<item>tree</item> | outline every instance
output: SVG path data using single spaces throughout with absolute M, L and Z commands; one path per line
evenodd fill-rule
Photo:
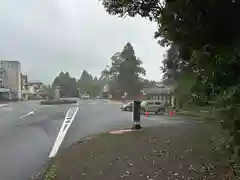
M 54 93 L 52 88 L 51 85 L 43 85 L 43 94 L 42 95 L 45 99 L 46 97 L 51 99 L 52 98 L 54 97 Z
M 61 97 L 76 97 L 78 96 L 78 92 L 76 78 L 70 76 L 68 72 L 60 72 L 60 74 L 55 78 L 53 82 L 52 87 L 54 89 L 57 87 L 55 86 L 60 86 L 60 93 Z
M 106 82 L 102 79 L 98 79 L 96 76 L 94 77 L 89 73 L 85 70 L 83 70 L 82 74 L 79 80 L 78 81 L 78 86 L 80 90 L 80 93 L 89 93 L 90 95 L 95 97 L 100 95 L 100 91 L 101 92 L 104 85 L 105 85 L 104 82 Z
M 78 83 L 78 87 L 80 88 L 80 93 L 90 93 L 93 79 L 92 75 L 90 74 L 85 70 L 84 69 L 80 78 L 77 83 Z
M 163 67 L 162 65 L 161 69 L 163 73 L 163 82 L 166 84 L 172 84 L 176 83 L 177 78 L 181 71 L 180 58 L 179 51 L 179 47 L 175 44 L 171 44 L 170 48 L 167 51 L 163 61 Z
M 156 87 L 156 82 L 152 80 L 152 81 L 147 79 L 143 79 L 141 80 L 142 84 L 142 86 L 141 84 L 142 88 Z
M 145 71 L 143 67 L 140 65 L 142 65 L 142 61 L 138 58 L 136 57 L 135 52 L 132 45 L 128 42 L 124 47 L 122 51 L 120 52 L 115 53 L 111 58 L 112 62 L 111 63 L 111 68 L 110 66 L 108 70 L 106 70 L 105 74 L 107 74 L 111 82 L 111 88 L 115 89 L 121 92 L 126 92 L 130 95 L 135 95 L 139 93 L 141 89 L 141 76 L 145 76 Z
M 168 85 L 172 85 L 175 89 L 174 94 L 176 98 L 178 108 L 182 108 L 183 104 L 188 105 L 188 101 L 185 100 L 191 98 L 191 90 L 196 84 L 196 77 L 191 67 L 190 69 L 186 63 L 185 65 L 185 61 L 182 59 L 179 46 L 175 45 L 177 44 L 172 43 L 166 53 L 165 57 L 163 61 L 163 66 L 161 67 L 163 74 L 163 80 L 164 84 Z
M 155 34 L 155 38 L 160 37 L 160 44 L 165 46 L 174 43 L 179 47 L 180 57 L 186 68 L 179 74 L 185 74 L 185 72 L 189 72 L 194 75 L 196 83 L 191 88 L 191 93 L 195 98 L 195 103 L 199 100 L 214 101 L 214 105 L 218 110 L 220 120 L 222 120 L 224 127 L 227 127 L 229 133 L 232 137 L 229 147 L 233 153 L 239 157 L 240 151 L 240 116 L 239 112 L 240 96 L 240 76 L 239 72 L 240 66 L 239 48 L 240 26 L 234 26 L 240 15 L 240 5 L 238 1 L 220 0 L 222 1 L 196 0 L 192 1 L 186 0 L 182 0 L 174 1 L 170 0 L 162 1 L 157 0 L 149 1 L 109 0 L 102 0 L 104 6 L 110 14 L 123 16 L 128 15 L 132 17 L 136 15 L 140 15 L 158 23 L 159 27 Z

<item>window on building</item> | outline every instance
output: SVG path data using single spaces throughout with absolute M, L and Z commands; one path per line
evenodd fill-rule
M 153 105 L 153 102 L 148 102 L 147 105 Z
M 161 105 L 161 103 L 159 102 L 155 102 L 156 105 Z
M 3 88 L 4 86 L 4 82 L 2 81 L 0 81 L 0 88 Z
M 167 103 L 170 104 L 170 99 L 168 95 L 167 98 Z

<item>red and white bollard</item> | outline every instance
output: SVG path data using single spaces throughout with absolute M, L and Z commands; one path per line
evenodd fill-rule
M 149 114 L 146 110 L 145 115 L 145 117 L 149 117 Z

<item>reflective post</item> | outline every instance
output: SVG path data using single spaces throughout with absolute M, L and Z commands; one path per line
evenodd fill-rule
M 132 119 L 133 124 L 132 129 L 141 129 L 140 122 L 140 115 L 141 103 L 140 101 L 136 101 L 136 99 L 133 103 Z

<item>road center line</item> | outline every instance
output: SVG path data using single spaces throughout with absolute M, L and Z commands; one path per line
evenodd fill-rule
M 34 114 L 36 110 L 34 110 L 20 117 L 21 118 L 23 118 L 30 115 Z
M 64 121 L 60 129 L 57 137 L 51 151 L 49 155 L 49 159 L 50 158 L 54 157 L 57 153 L 62 143 L 67 132 L 73 121 L 74 120 L 77 113 L 79 109 L 78 106 L 75 111 L 72 116 L 73 117 L 69 117 L 70 112 L 74 109 L 72 108 L 70 108 L 66 114 Z

